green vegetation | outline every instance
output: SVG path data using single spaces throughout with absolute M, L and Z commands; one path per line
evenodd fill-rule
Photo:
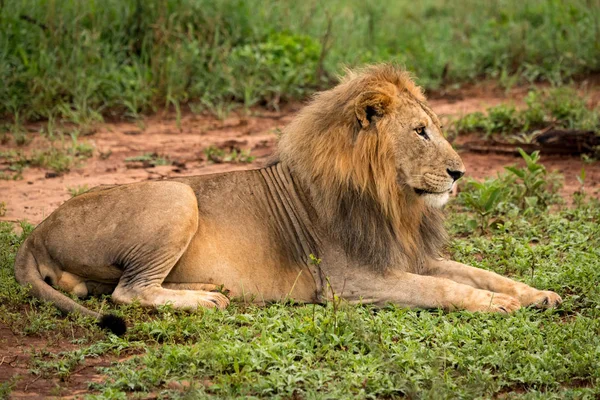
M 459 194 L 458 202 L 474 212 L 477 218 L 468 221 L 468 225 L 472 228 L 480 227 L 481 232 L 486 232 L 491 217 L 498 217 L 502 215 L 516 216 L 518 213 L 533 214 L 546 211 L 549 205 L 561 203 L 561 199 L 558 192 L 562 184 L 560 176 L 555 173 L 548 173 L 545 167 L 539 163 L 540 155 L 537 150 L 528 156 L 522 149 L 518 149 L 526 163 L 525 167 L 521 168 L 514 166 L 505 167 L 506 172 L 488 180 L 481 182 L 471 179 L 460 185 L 465 187 Z M 578 179 L 586 179 L 584 175 Z M 494 225 L 501 223 L 496 220 Z
M 522 110 L 518 110 L 512 105 L 502 104 L 488 109 L 486 114 L 479 112 L 468 114 L 454 121 L 451 129 L 455 134 L 477 132 L 485 133 L 486 135 L 495 134 L 520 134 L 519 140 L 527 142 L 528 134 L 541 129 L 551 127 L 559 129 L 594 131 L 600 133 L 600 108 L 589 109 L 586 104 L 586 99 L 580 96 L 574 89 L 566 87 L 551 89 L 530 91 L 525 99 L 526 107 Z
M 158 166 L 171 165 L 172 161 L 167 158 L 168 157 L 161 156 L 156 153 L 145 153 L 145 154 L 138 156 L 129 157 L 125 159 L 125 163 L 141 163 L 145 167 L 153 167 Z
M 282 101 L 305 96 L 319 87 L 327 86 L 343 66 L 394 60 L 418 75 L 420 83 L 429 89 L 488 76 L 509 84 L 517 80 L 561 83 L 575 76 L 600 70 L 600 5 L 597 1 L 575 0 L 567 2 L 547 0 L 533 2 L 510 0 L 488 2 L 471 0 L 458 2 L 445 0 L 364 2 L 356 0 L 310 1 L 171 0 L 161 1 L 122 0 L 89 1 L 61 0 L 2 1 L 0 10 L 0 115 L 21 122 L 58 118 L 88 126 L 106 116 L 132 117 L 164 107 L 174 107 L 179 114 L 184 104 L 196 111 L 208 110 L 221 115 L 233 102 L 245 105 L 265 104 L 275 108 Z
M 67 187 L 67 190 L 71 197 L 75 197 L 88 191 L 89 189 L 87 185 L 85 184 L 83 185 L 79 185 L 75 187 Z
M 555 192 L 549 178 L 536 154 L 526 155 L 526 167 L 509 169 L 508 173 L 484 185 L 500 188 L 489 214 L 496 220 L 483 230 L 471 222 L 481 213 L 477 186 L 466 183 L 458 199 L 450 205 L 448 226 L 453 238 L 447 249 L 448 255 L 460 261 L 497 272 L 561 294 L 566 302 L 557 310 L 522 309 L 510 316 L 402 309 L 392 306 L 382 309 L 335 302 L 323 306 L 278 304 L 260 307 L 239 302 L 224 311 L 204 310 L 188 313 L 165 307 L 149 312 L 138 305 L 116 306 L 103 297 L 81 300 L 88 308 L 113 312 L 126 317 L 132 327 L 123 339 L 99 331 L 88 318 L 75 315 L 64 317 L 51 305 L 30 299 L 14 279 L 12 269 L 16 251 L 33 226 L 22 224 L 23 234 L 16 233 L 9 223 L 0 223 L 0 320 L 18 335 L 40 336 L 54 343 L 62 341 L 78 344 L 76 349 L 59 353 L 37 351 L 30 362 L 31 380 L 38 376 L 59 376 L 65 380 L 89 358 L 103 356 L 120 361 L 100 370 L 108 377 L 104 384 L 90 384 L 97 394 L 89 398 L 125 398 L 132 391 L 142 397 L 152 393 L 167 398 L 200 398 L 213 395 L 222 398 L 253 396 L 261 398 L 344 398 L 352 397 L 471 398 L 501 397 L 534 399 L 593 398 L 600 396 L 600 286 L 600 202 L 581 195 L 574 209 L 556 202 Z M 553 204 L 553 212 L 548 212 L 548 204 Z
M 0 165 L 6 165 L 6 169 L 0 169 L 0 179 L 21 179 L 23 169 L 29 166 L 45 168 L 60 174 L 67 172 L 76 167 L 84 160 L 92 156 L 94 149 L 90 144 L 79 141 L 76 134 L 71 134 L 70 141 L 65 139 L 64 135 L 60 135 L 60 140 L 48 140 L 44 139 L 47 147 L 27 153 L 22 150 L 0 151 Z
M 210 163 L 250 163 L 254 161 L 255 157 L 250 155 L 250 150 L 242 150 L 232 149 L 229 151 L 212 145 L 204 149 L 204 153 Z

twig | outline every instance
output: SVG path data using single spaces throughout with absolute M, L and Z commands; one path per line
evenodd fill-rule
M 77 370 L 73 371 L 70 375 L 78 374 L 79 373 L 85 369 L 91 366 L 89 365 L 84 365 L 84 366 L 80 368 Z
M 12 361 L 6 363 L 8 366 L 13 367 L 11 364 L 17 360 L 18 356 L 19 355 L 15 355 Z M 11 356 L 3 356 L 1 360 L 0 361 L 0 366 L 2 366 L 7 358 Z
M 27 390 L 29 386 L 29 385 L 34 383 L 42 377 L 41 373 L 40 375 L 39 375 L 33 380 L 25 385 L 24 390 L 24 391 L 28 391 Z

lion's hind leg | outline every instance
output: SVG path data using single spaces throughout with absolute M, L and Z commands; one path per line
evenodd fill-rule
M 192 310 L 198 307 L 215 308 L 225 308 L 229 303 L 228 298 L 222 293 L 205 290 L 192 290 L 196 288 L 177 289 L 173 284 L 162 283 L 187 247 L 189 240 L 185 240 L 184 246 L 176 246 L 172 243 L 160 243 L 161 239 L 151 245 L 153 252 L 147 252 L 142 249 L 132 253 L 134 258 L 129 261 L 117 286 L 111 297 L 117 303 L 130 303 L 136 300 L 143 306 L 152 307 L 169 304 L 175 308 Z
M 182 255 L 197 232 L 199 220 L 197 199 L 193 190 L 187 185 L 178 182 L 160 181 L 121 186 L 103 190 L 96 194 L 95 207 L 90 207 L 83 203 L 78 207 L 87 212 L 87 217 L 100 221 L 107 220 L 107 215 L 115 214 L 127 218 L 127 222 L 100 225 L 99 229 L 104 233 L 85 243 L 88 248 L 87 254 L 99 254 L 100 256 L 86 258 L 79 254 L 75 262 L 94 264 L 108 262 L 116 267 L 119 273 L 112 296 L 113 302 L 126 304 L 138 300 L 143 306 L 154 307 L 169 303 L 177 308 L 192 309 L 199 306 L 210 307 L 224 307 L 228 301 L 219 293 L 201 292 L 190 290 L 173 290 L 162 287 L 163 282 Z M 92 209 L 96 213 L 91 213 L 88 209 Z M 98 287 L 102 292 L 105 287 Z
M 158 223 L 151 223 L 139 228 L 144 230 L 147 236 L 154 239 L 144 243 L 137 242 L 131 245 L 123 251 L 124 256 L 120 263 L 123 267 L 123 273 L 112 295 L 112 299 L 117 303 L 130 303 L 137 300 L 142 306 L 153 307 L 169 304 L 175 308 L 192 310 L 199 307 L 214 308 L 226 308 L 230 300 L 222 293 L 205 290 L 192 290 L 193 288 L 170 288 L 168 283 L 163 282 L 187 248 L 192 238 L 196 234 L 198 221 L 197 207 L 194 200 L 194 207 L 186 212 L 180 211 L 170 222 L 168 226 Z

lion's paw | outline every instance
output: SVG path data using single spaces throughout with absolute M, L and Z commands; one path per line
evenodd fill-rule
M 219 292 L 203 292 L 201 300 L 198 305 L 208 308 L 214 308 L 225 309 L 230 303 L 229 298 L 225 295 Z
M 482 290 L 477 290 L 472 302 L 465 307 L 468 311 L 492 312 L 505 313 L 511 313 L 521 308 L 521 303 L 515 298 L 505 294 Z
M 216 307 L 222 309 L 226 308 L 229 304 L 229 298 L 222 293 L 216 292 L 209 292 L 210 294 L 209 298 L 210 297 L 209 301 L 210 301 L 215 304 Z
M 522 299 L 522 304 L 525 306 L 532 306 L 540 308 L 549 308 L 556 307 L 561 304 L 563 300 L 557 293 L 550 291 L 545 291 L 533 289 L 526 298 Z

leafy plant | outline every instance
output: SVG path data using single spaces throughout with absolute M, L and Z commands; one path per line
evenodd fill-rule
M 489 179 L 483 182 L 478 182 L 473 180 L 468 182 L 464 190 L 460 194 L 460 199 L 465 206 L 476 213 L 478 219 L 472 219 L 468 221 L 468 225 L 473 231 L 478 226 L 483 234 L 486 232 L 489 226 L 489 220 L 492 215 L 498 211 L 498 206 L 501 201 L 505 201 L 508 196 L 509 191 L 502 180 L 498 179 Z
M 269 106 L 278 108 L 279 102 L 287 98 L 296 98 L 305 94 L 307 89 L 316 84 L 315 75 L 317 64 L 321 49 L 319 43 L 309 36 L 293 35 L 286 33 L 276 33 L 270 35 L 264 42 L 252 45 L 248 44 L 233 48 L 229 58 L 229 64 L 237 76 L 231 83 L 233 93 L 243 93 L 242 103 L 246 106 L 250 106 L 262 99 Z
M 533 209 L 547 210 L 548 205 L 561 199 L 557 194 L 560 184 L 556 175 L 550 175 L 542 164 L 539 163 L 540 157 L 539 151 L 534 151 L 530 156 L 521 149 L 517 149 L 527 165 L 523 169 L 515 166 L 505 167 L 516 179 L 515 184 L 511 186 L 510 181 L 506 182 L 507 186 L 510 185 L 512 198 L 522 210 Z
M 548 206 L 561 201 L 558 191 L 561 186 L 561 176 L 549 173 L 543 165 L 539 163 L 540 155 L 538 151 L 528 154 L 521 149 L 518 149 L 525 163 L 525 167 L 510 166 L 505 168 L 506 172 L 494 178 L 479 182 L 469 179 L 459 194 L 459 202 L 477 215 L 477 219 L 470 219 L 466 225 L 472 230 L 479 226 L 481 233 L 486 233 L 490 225 L 490 219 L 495 216 L 504 215 L 514 215 L 518 210 L 528 214 L 535 214 L 547 210 Z
M 585 185 L 586 175 L 586 171 L 584 167 L 582 167 L 579 174 L 576 178 L 579 184 L 579 187 L 577 191 L 573 193 L 575 203 L 579 206 L 585 201 L 586 194 Z

